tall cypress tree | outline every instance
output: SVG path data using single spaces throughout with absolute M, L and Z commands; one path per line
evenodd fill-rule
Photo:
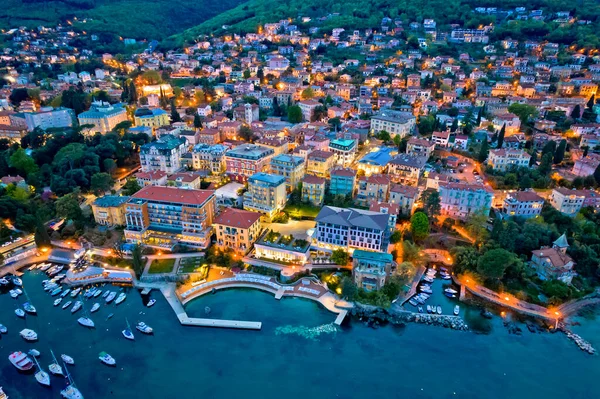
M 121 101 L 124 102 L 129 103 L 129 86 L 126 82 L 123 86 L 123 90 L 121 96 Z
M 194 116 L 194 122 L 193 120 L 194 127 L 198 129 L 202 128 L 202 121 L 198 113 L 197 112 Z
M 133 79 L 130 83 L 129 92 L 129 97 L 130 103 L 136 103 L 138 100 L 137 89 L 134 82 L 133 83 Z
M 555 152 L 553 162 L 554 160 L 554 164 L 558 164 L 562 162 L 563 161 L 567 143 L 565 139 L 563 139 L 559 144 Z
M 596 95 L 592 94 L 588 102 L 587 103 L 587 108 L 591 110 L 592 110 L 593 107 L 595 103 L 595 96 Z
M 497 143 L 497 147 L 495 148 L 502 148 L 503 142 L 504 142 L 505 132 L 505 125 L 504 123 L 498 135 Z
M 171 121 L 172 123 L 179 122 L 181 121 L 181 117 L 178 112 L 176 108 L 175 101 L 174 97 L 171 101 Z
M 484 138 L 484 139 L 481 146 L 480 151 L 478 155 L 478 161 L 482 163 L 487 159 L 488 153 L 488 147 L 487 138 Z

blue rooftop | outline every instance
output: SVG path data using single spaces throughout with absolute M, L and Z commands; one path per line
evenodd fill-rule
M 345 149 L 349 149 L 354 148 L 356 144 L 355 140 L 347 139 L 334 139 L 330 141 L 329 147 L 334 148 Z
M 380 148 L 378 151 L 374 152 L 367 153 L 364 157 L 359 160 L 359 163 L 371 165 L 384 166 L 388 164 L 392 157 L 391 153 L 395 151 L 395 149 L 389 148 Z
M 356 249 L 352 254 L 353 259 L 358 259 L 378 261 L 385 262 L 393 262 L 393 257 L 391 254 L 387 253 L 367 251 Z
M 290 163 L 295 165 L 299 165 L 303 163 L 304 162 L 304 158 L 297 156 L 293 156 L 284 154 L 280 154 L 272 158 L 271 162 L 274 163 L 285 164 Z
M 272 186 L 277 186 L 285 183 L 285 178 L 282 176 L 260 172 L 249 177 L 249 182 L 259 182 L 266 183 Z

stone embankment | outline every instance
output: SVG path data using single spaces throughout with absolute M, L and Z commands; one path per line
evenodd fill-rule
M 595 354 L 596 350 L 595 349 L 592 345 L 577 334 L 576 334 L 569 330 L 563 327 L 560 331 L 564 332 L 567 337 L 575 342 L 580 349 L 590 354 Z
M 373 306 L 355 303 L 355 307 L 352 309 L 351 314 L 361 318 L 365 318 L 376 325 L 380 321 L 387 322 L 398 325 L 402 325 L 408 323 L 418 323 L 439 326 L 464 331 L 468 330 L 468 326 L 461 317 L 452 315 L 440 315 L 416 313 L 408 311 L 394 310 L 389 310 Z

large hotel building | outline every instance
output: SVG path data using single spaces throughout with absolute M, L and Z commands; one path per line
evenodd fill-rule
M 216 206 L 214 191 L 209 190 L 184 189 L 171 187 L 149 186 L 143 188 L 132 196 L 126 204 L 125 209 L 126 228 L 124 232 L 127 242 L 142 243 L 151 246 L 171 250 L 177 243 L 197 248 L 205 248 L 209 246 Z

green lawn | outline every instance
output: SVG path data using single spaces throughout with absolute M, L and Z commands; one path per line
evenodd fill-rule
M 317 216 L 321 208 L 319 207 L 307 204 L 300 204 L 298 205 L 288 205 L 284 208 L 284 212 L 286 212 L 290 217 L 297 218 L 305 217 L 314 218 Z
M 94 255 L 92 259 L 95 261 L 100 262 L 103 264 L 106 263 L 112 266 L 126 268 L 132 268 L 132 261 L 133 260 L 124 258 L 120 259 L 117 257 L 106 257 L 99 255 Z
M 150 274 L 169 273 L 173 270 L 175 263 L 175 259 L 154 259 L 151 264 L 149 271 Z
M 202 257 L 193 257 L 189 258 L 183 258 L 180 260 L 180 264 L 179 268 L 178 273 L 187 273 L 200 272 L 203 265 L 207 264 L 206 260 Z

